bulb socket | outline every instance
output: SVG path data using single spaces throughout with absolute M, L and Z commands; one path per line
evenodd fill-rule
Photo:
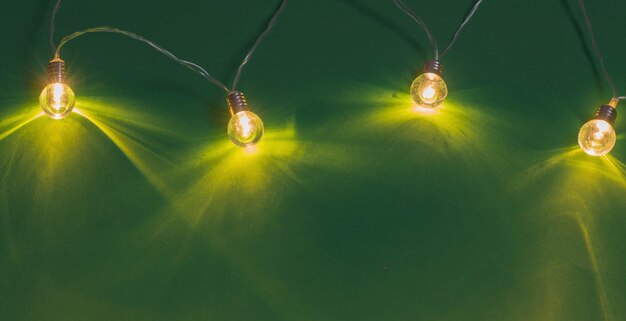
M 250 109 L 247 100 L 245 96 L 242 92 L 236 91 L 232 91 L 227 96 L 227 102 L 228 106 L 231 116 L 239 112 L 244 111 L 249 111 Z
M 612 125 L 613 125 L 617 117 L 617 109 L 612 106 L 608 105 L 603 105 L 598 108 L 596 112 L 595 119 L 598 119 L 603 120 L 607 122 Z
M 441 76 L 443 71 L 443 67 L 440 61 L 438 60 L 427 60 L 423 66 L 422 72 L 425 73 L 434 73 L 440 76 Z
M 49 80 L 53 83 L 65 83 L 66 78 L 65 63 L 62 59 L 59 58 L 55 58 L 49 62 L 48 69 L 48 74 Z

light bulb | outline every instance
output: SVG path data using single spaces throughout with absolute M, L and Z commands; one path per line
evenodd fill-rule
M 64 61 L 58 58 L 54 58 L 48 65 L 48 75 L 51 83 L 44 88 L 41 93 L 39 98 L 39 102 L 42 109 L 47 115 L 54 119 L 63 119 L 72 112 L 75 102 L 75 95 L 73 91 L 65 82 L 65 70 Z
M 254 113 L 250 111 L 246 98 L 243 93 L 235 91 L 226 96 L 231 116 L 228 126 L 228 135 L 232 142 L 239 146 L 244 147 L 254 145 L 259 142 L 263 135 L 264 131 L 264 126 L 260 117 Z
M 445 82 L 441 76 L 442 66 L 440 62 L 436 60 L 431 60 L 426 62 L 423 68 L 423 73 L 418 76 L 413 82 L 411 86 L 411 95 L 414 101 L 418 106 L 428 108 L 435 108 L 441 104 L 447 96 L 448 90 Z
M 617 117 L 617 111 L 615 108 L 618 102 L 612 100 L 611 104 L 600 106 L 597 111 L 596 117 L 583 125 L 579 132 L 578 141 L 581 148 L 584 152 L 592 156 L 601 156 L 610 152 L 614 146 L 616 141 L 616 134 L 612 125 Z

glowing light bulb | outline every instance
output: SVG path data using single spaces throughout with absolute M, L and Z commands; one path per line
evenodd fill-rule
M 617 117 L 617 111 L 615 108 L 617 105 L 617 100 L 612 100 L 610 104 L 601 106 L 597 109 L 596 117 L 583 125 L 579 132 L 578 141 L 581 148 L 584 152 L 592 156 L 601 156 L 610 152 L 614 146 L 616 141 L 616 134 L 612 125 Z
M 48 70 L 48 74 L 51 83 L 44 88 L 41 93 L 39 98 L 39 102 L 42 109 L 47 115 L 54 119 L 63 119 L 72 112 L 75 102 L 75 95 L 73 91 L 65 82 L 65 72 L 64 61 L 58 58 L 56 58 L 49 62 Z
M 228 134 L 231 140 L 234 143 L 240 146 L 244 147 L 253 145 L 259 142 L 263 134 L 264 130 L 263 123 L 259 116 L 249 111 L 241 111 L 233 115 L 228 125 Z
M 423 73 L 418 76 L 413 82 L 411 86 L 411 95 L 414 101 L 418 106 L 428 108 L 435 108 L 441 104 L 445 99 L 448 92 L 446 84 L 441 76 L 442 66 L 438 60 L 432 60 L 426 62 L 423 68 Z
M 264 126 L 260 117 L 251 111 L 248 105 L 246 97 L 240 92 L 235 91 L 230 93 L 227 98 L 228 105 L 232 116 L 228 126 L 228 135 L 232 142 L 239 146 L 243 147 L 252 146 L 259 142 L 263 135 L 264 131 Z

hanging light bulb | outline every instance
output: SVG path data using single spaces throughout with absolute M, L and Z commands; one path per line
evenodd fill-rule
M 48 69 L 48 74 L 50 82 L 42 91 L 39 98 L 39 102 L 42 109 L 47 115 L 54 119 L 63 119 L 72 112 L 75 102 L 75 95 L 73 91 L 66 83 L 65 66 L 65 62 L 57 57 L 49 62 Z
M 254 113 L 250 111 L 245 95 L 238 91 L 234 91 L 228 94 L 227 99 L 228 106 L 231 114 L 231 118 L 228 125 L 228 135 L 232 142 L 239 146 L 243 147 L 252 146 L 259 142 L 263 135 L 264 131 L 264 127 L 261 118 Z
M 441 104 L 446 97 L 448 92 L 446 84 L 441 75 L 442 73 L 442 64 L 437 60 L 429 60 L 424 64 L 423 71 L 413 82 L 411 86 L 411 95 L 414 101 L 418 106 L 426 108 L 435 108 Z
M 592 156 L 601 156 L 610 152 L 614 146 L 616 141 L 616 134 L 612 125 L 615 121 L 617 116 L 617 112 L 616 108 L 619 101 L 618 99 L 613 98 L 609 104 L 600 106 L 597 111 L 595 118 L 589 121 L 583 125 L 579 132 L 578 141 L 581 148 L 584 152 Z

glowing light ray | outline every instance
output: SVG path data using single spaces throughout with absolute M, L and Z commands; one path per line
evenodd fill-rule
M 599 296 L 598 300 L 603 314 L 603 321 L 610 321 L 611 319 L 609 311 L 609 301 L 606 292 L 600 268 L 592 242 L 591 238 L 590 233 L 587 227 L 583 222 L 581 217 L 577 215 L 575 219 L 579 227 L 589 259 L 592 269 L 594 280 L 595 285 Z
M 46 114 L 43 114 L 45 113 L 39 111 L 36 115 L 32 116 L 31 116 L 27 119 L 8 129 L 0 133 L 0 141 L 4 139 L 14 133 L 18 130 L 27 125 L 38 118 Z M 4 123 L 8 121 L 2 121 L 4 122 L 0 123 L 0 128 L 3 124 Z M 28 113 L 31 114 L 33 113 Z
M 27 213 L 37 217 L 37 222 L 32 228 L 41 228 L 43 232 L 52 232 L 48 237 L 50 241 L 54 241 L 58 236 L 53 234 L 53 227 L 57 223 L 69 218 L 73 211 L 55 210 L 77 198 L 74 188 L 88 183 L 88 179 L 77 181 L 76 176 L 89 177 L 93 172 L 84 173 L 91 160 L 89 151 L 93 151 L 83 138 L 81 131 L 86 123 L 73 118 L 58 121 L 52 120 L 47 117 L 38 117 L 20 130 L 13 133 L 9 139 L 5 139 L 2 144 L 3 156 L 0 162 L 1 177 L 0 186 L 0 197 L 8 211 L 1 213 L 9 217 L 14 217 Z M 19 235 L 13 236 L 7 233 L 7 238 L 21 239 Z M 18 246 L 18 250 L 24 248 Z M 45 215 L 51 213 L 55 215 Z
M 295 317 L 308 307 L 295 296 L 290 294 L 287 288 L 282 286 L 280 277 L 260 270 L 255 261 L 237 250 L 237 244 L 250 241 L 272 216 L 285 193 L 285 185 L 290 186 L 290 190 L 307 188 L 307 182 L 297 173 L 296 166 L 310 166 L 318 168 L 337 168 L 350 169 L 353 162 L 348 153 L 341 153 L 342 147 L 329 144 L 304 142 L 297 138 L 294 124 L 290 123 L 280 128 L 272 128 L 259 144 L 250 149 L 241 149 L 225 139 L 220 142 L 211 141 L 194 148 L 186 159 L 194 160 L 172 175 L 190 183 L 177 189 L 169 208 L 163 211 L 162 215 L 144 228 L 148 239 L 158 238 L 182 220 L 192 229 L 185 234 L 201 233 L 207 240 L 211 248 L 223 255 L 231 269 L 241 275 L 270 307 L 288 320 Z M 237 224 L 237 235 L 228 235 L 220 228 L 221 224 Z
M 172 179 L 171 209 L 165 212 L 164 216 L 171 216 L 171 212 L 181 214 L 192 226 L 199 226 L 207 221 L 219 221 L 226 216 L 230 219 L 257 220 L 260 224 L 269 217 L 263 216 L 249 217 L 249 213 L 275 213 L 274 207 L 281 205 L 278 201 L 282 196 L 281 187 L 288 183 L 297 189 L 306 190 L 309 186 L 295 169 L 301 167 L 309 167 L 333 170 L 352 170 L 356 156 L 341 146 L 328 143 L 304 142 L 296 137 L 294 124 L 290 123 L 280 128 L 274 128 L 267 133 L 261 143 L 251 148 L 239 148 L 226 139 L 219 142 L 212 141 L 193 148 L 183 158 L 188 160 L 184 166 L 177 167 L 169 175 Z M 239 199 L 250 199 L 254 201 L 240 203 Z M 160 221 L 167 222 L 171 218 L 163 217 Z M 254 227 L 256 224 L 246 224 L 246 227 Z M 153 230 L 161 230 L 160 226 L 155 226 Z
M 334 126 L 354 130 L 350 135 L 358 136 L 357 132 L 367 128 L 370 133 L 369 138 L 377 131 L 388 141 L 384 144 L 406 144 L 407 155 L 415 154 L 416 159 L 423 160 L 425 155 L 431 155 L 433 151 L 440 156 L 452 159 L 460 159 L 469 164 L 487 162 L 496 165 L 503 161 L 501 157 L 502 153 L 494 154 L 492 150 L 505 150 L 510 147 L 505 145 L 500 138 L 505 130 L 510 130 L 514 127 L 507 123 L 501 118 L 496 117 L 494 111 L 482 112 L 483 108 L 479 108 L 455 101 L 453 97 L 449 98 L 436 108 L 424 108 L 415 104 L 411 96 L 399 90 L 391 90 L 379 87 L 369 87 L 365 86 L 358 90 L 359 95 L 355 97 L 346 97 L 352 105 L 356 104 L 368 106 L 369 110 L 360 115 L 355 113 L 351 115 L 353 119 L 343 124 L 334 124 Z M 469 92 L 455 92 L 456 97 L 462 97 L 466 100 L 473 93 Z
M 138 112 L 127 109 L 123 109 L 113 106 L 100 103 L 95 100 L 82 101 L 77 103 L 77 107 L 80 112 L 89 114 L 93 118 L 97 118 L 111 127 L 115 127 L 117 131 L 124 132 L 129 135 L 131 134 L 131 128 L 135 130 L 134 134 L 139 131 L 152 133 L 162 135 L 172 136 L 178 138 L 184 138 L 183 134 L 179 136 L 176 132 L 162 126 L 155 125 L 157 121 L 150 122 L 145 120 L 151 115 L 146 115 L 145 111 Z
M 175 203 L 178 212 L 183 213 L 189 217 L 194 225 L 198 224 L 207 213 L 214 219 L 217 214 L 227 212 L 225 198 L 236 195 L 253 197 L 256 201 L 261 203 L 267 202 L 271 196 L 268 185 L 271 185 L 271 180 L 280 177 L 290 177 L 296 182 L 301 180 L 285 174 L 281 169 L 293 157 L 296 150 L 293 128 L 284 130 L 280 134 L 278 129 L 268 133 L 260 146 L 256 146 L 252 149 L 241 149 L 228 141 L 203 147 L 200 155 L 189 157 L 198 161 L 189 165 L 184 171 L 198 174 L 181 174 L 190 177 L 195 177 L 194 183 L 180 194 Z M 258 199 L 266 199 L 262 202 Z
M 161 155 L 157 154 L 152 150 L 137 142 L 131 137 L 121 133 L 105 123 L 87 114 L 83 111 L 75 107 L 74 112 L 83 117 L 92 123 L 114 143 L 119 149 L 156 189 L 163 195 L 168 197 L 172 194 L 169 191 L 168 184 L 157 175 L 159 171 L 151 168 L 151 166 L 144 161 L 144 158 L 139 156 L 139 154 L 147 155 L 154 159 L 164 160 Z
M 521 184 L 516 184 L 516 192 L 525 193 L 524 188 L 534 188 L 539 184 L 546 185 L 545 181 L 538 184 L 538 180 L 546 180 L 549 176 L 552 180 L 548 187 L 546 192 L 542 193 L 544 200 L 537 202 L 536 206 L 531 208 L 528 212 L 553 213 L 571 218 L 576 224 L 577 232 L 583 244 L 592 277 L 599 306 L 604 321 L 611 321 L 610 302 L 600 266 L 600 262 L 594 244 L 594 234 L 596 239 L 603 234 L 597 232 L 593 233 L 590 227 L 596 218 L 596 214 L 590 205 L 602 204 L 602 200 L 612 188 L 611 183 L 626 189 L 626 173 L 624 165 L 610 155 L 599 157 L 591 157 L 587 155 L 577 146 L 572 147 L 556 151 L 550 152 L 551 156 L 526 170 L 520 177 Z M 547 261 L 553 261 L 552 256 L 548 256 Z M 560 238 L 559 242 L 566 242 Z
M 612 155 L 608 154 L 601 158 L 604 163 L 606 167 L 605 171 L 610 179 L 626 188 L 626 164 L 620 161 Z

